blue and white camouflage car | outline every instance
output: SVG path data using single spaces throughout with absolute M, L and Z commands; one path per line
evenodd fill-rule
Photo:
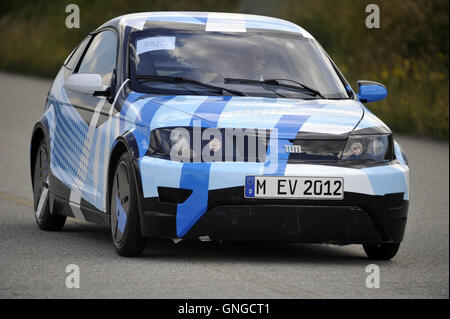
M 30 154 L 35 213 L 38 226 L 45 230 L 61 230 L 68 216 L 110 227 L 114 246 L 121 256 L 141 255 L 149 238 L 188 239 L 237 241 L 273 241 L 342 244 L 362 244 L 368 256 L 375 259 L 391 259 L 397 252 L 405 230 L 409 199 L 409 170 L 406 156 L 386 125 L 365 107 L 364 103 L 378 101 L 388 96 L 385 87 L 375 82 L 359 81 L 356 94 L 325 51 L 310 34 L 295 24 L 279 19 L 252 15 L 192 12 L 152 12 L 121 16 L 106 23 L 86 37 L 64 62 L 49 91 L 44 114 L 34 127 Z

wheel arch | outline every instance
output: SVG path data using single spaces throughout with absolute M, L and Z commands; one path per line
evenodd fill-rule
M 139 212 L 141 212 L 141 196 L 140 175 L 137 171 L 137 167 L 134 163 L 138 156 L 139 150 L 133 134 L 128 131 L 117 138 L 114 142 L 111 149 L 108 166 L 107 175 L 106 208 L 106 213 L 109 214 L 110 212 L 110 200 L 112 184 L 115 169 L 120 158 L 124 153 L 129 153 L 133 164 L 133 168 L 134 178 L 135 179 L 138 198 L 138 202 Z

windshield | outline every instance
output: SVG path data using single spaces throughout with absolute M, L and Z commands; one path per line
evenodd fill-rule
M 154 29 L 155 30 L 135 32 L 131 35 L 130 48 L 130 72 L 133 88 L 138 91 L 163 94 L 196 94 L 217 95 L 219 91 L 212 92 L 206 87 L 180 81 L 159 81 L 153 77 L 149 81 L 147 76 L 178 77 L 229 89 L 238 90 L 247 96 L 281 97 L 306 99 L 312 96 L 303 90 L 292 90 L 282 86 L 258 85 L 254 83 L 270 79 L 294 81 L 317 91 L 325 98 L 349 98 L 344 85 L 324 51 L 315 41 L 293 33 L 266 31 L 235 33 Z M 229 78 L 259 80 L 251 82 L 231 82 L 224 80 Z M 291 85 L 295 82 L 284 82 Z

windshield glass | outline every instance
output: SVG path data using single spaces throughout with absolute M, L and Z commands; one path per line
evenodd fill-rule
M 271 79 L 293 80 L 319 92 L 326 98 L 348 98 L 344 85 L 324 51 L 315 41 L 293 33 L 260 31 L 256 32 L 232 33 L 155 29 L 136 32 L 131 35 L 130 48 L 130 72 L 133 88 L 138 91 L 167 94 L 199 94 L 216 95 L 218 91 L 210 92 L 204 87 L 180 81 L 159 81 L 153 77 L 150 81 L 147 76 L 180 77 L 216 86 L 237 90 L 248 96 L 260 96 L 298 98 L 312 98 L 303 90 L 294 90 L 272 85 L 256 85 L 251 83 L 223 81 L 227 78 L 252 79 L 261 81 Z M 293 82 L 279 82 L 282 83 L 296 86 Z

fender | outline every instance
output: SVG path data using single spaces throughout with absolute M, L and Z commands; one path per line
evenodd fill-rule
M 138 200 L 138 206 L 139 216 L 140 220 L 143 220 L 143 211 L 142 207 L 143 197 L 141 177 L 139 169 L 138 159 L 139 157 L 139 149 L 134 135 L 131 131 L 126 131 L 114 141 L 110 153 L 110 159 L 108 166 L 108 186 L 106 194 L 108 200 L 106 202 L 107 214 L 110 214 L 110 202 L 111 186 L 112 170 L 116 165 L 119 154 L 122 154 L 123 150 L 120 150 L 121 147 L 125 147 L 126 151 L 131 155 L 132 161 L 133 170 L 133 174 L 135 181 Z M 141 227 L 141 233 L 143 233 L 143 223 L 140 223 Z

